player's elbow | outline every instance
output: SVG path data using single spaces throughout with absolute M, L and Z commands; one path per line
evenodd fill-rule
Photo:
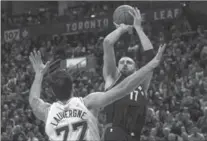
M 35 106 L 37 105 L 34 104 L 34 100 L 31 98 L 29 98 L 29 104 L 33 111 L 35 110 Z
M 32 99 L 33 98 L 29 97 L 29 104 L 32 105 Z
M 38 106 L 35 104 L 38 104 L 34 101 L 36 101 L 35 97 L 31 97 L 30 95 L 29 99 L 29 103 L 31 108 L 34 109 L 34 107 Z
M 106 37 L 103 42 L 103 47 L 105 48 L 110 46 L 114 44 L 113 43 L 110 39 Z

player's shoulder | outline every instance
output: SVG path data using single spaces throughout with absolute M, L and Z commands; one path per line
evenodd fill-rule
M 73 97 L 69 99 L 66 104 L 64 104 L 60 101 L 55 102 L 51 104 L 51 107 L 57 106 L 61 106 L 59 105 L 64 106 L 70 104 L 84 103 L 83 98 L 81 97 Z
M 68 103 L 79 102 L 83 103 L 81 102 L 83 102 L 83 98 L 81 97 L 72 97 L 69 101 Z
M 84 102 L 83 97 L 74 97 L 77 99 L 74 99 L 80 102 L 80 103 L 84 104 Z
M 85 105 L 85 103 L 83 97 L 73 97 L 72 99 L 71 97 L 70 103 L 74 104 L 78 104 Z

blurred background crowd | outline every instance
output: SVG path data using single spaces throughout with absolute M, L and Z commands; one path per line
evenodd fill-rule
M 143 11 L 146 18 L 143 24 L 144 31 L 147 34 L 154 46 L 155 50 L 164 42 L 168 45 L 162 62 L 159 68 L 156 69 L 148 92 L 149 98 L 149 108 L 145 126 L 142 134 L 141 141 L 207 141 L 207 70 L 206 66 L 207 60 L 205 51 L 207 47 L 207 37 L 205 31 L 206 20 L 207 13 L 205 9 L 207 5 L 207 2 L 192 2 L 188 3 L 176 2 L 73 2 L 8 2 L 4 1 L 0 3 L 2 8 L 1 19 L 2 23 L 1 58 L 1 141 L 48 141 L 44 128 L 44 123 L 34 117 L 28 102 L 29 91 L 33 78 L 34 74 L 28 58 L 29 53 L 34 49 L 38 49 L 42 52 L 43 60 L 55 60 L 59 57 L 69 58 L 73 58 L 86 56 L 94 59 L 92 66 L 89 61 L 85 69 L 77 70 L 73 73 L 74 83 L 74 91 L 77 96 L 83 96 L 95 91 L 103 91 L 104 81 L 102 77 L 103 53 L 102 41 L 106 35 L 114 29 L 112 22 L 112 13 L 117 6 L 124 4 L 128 4 L 132 6 L 138 6 L 141 12 Z M 115 49 L 117 60 L 123 55 L 132 56 L 140 68 L 145 62 L 145 58 L 142 57 L 140 41 L 135 33 L 130 35 L 124 35 L 116 44 Z M 46 81 L 44 81 L 41 97 L 48 102 L 52 102 L 56 101 Z M 106 121 L 105 113 L 100 113 L 100 130 L 103 131 L 103 125 Z

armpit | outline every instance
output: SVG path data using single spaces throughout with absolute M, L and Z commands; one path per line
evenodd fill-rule
M 34 98 L 31 102 L 30 104 L 32 108 L 34 115 L 40 120 L 45 121 L 47 117 L 48 112 L 50 107 L 50 104 L 46 102 L 45 102 L 42 100 L 38 98 Z

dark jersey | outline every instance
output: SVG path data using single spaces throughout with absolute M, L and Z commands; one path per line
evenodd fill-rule
M 140 137 L 141 131 L 145 123 L 145 120 L 147 108 L 147 104 L 148 102 L 145 94 L 141 86 L 139 86 L 127 96 L 119 100 L 108 106 L 104 109 L 107 117 L 107 123 L 111 123 L 114 125 L 112 126 L 117 126 L 121 127 L 125 130 L 130 133 L 133 132 L 137 138 L 139 135 Z M 106 91 L 110 89 L 120 83 L 125 77 L 122 75 L 120 75 L 120 76 L 114 84 L 106 90 Z

